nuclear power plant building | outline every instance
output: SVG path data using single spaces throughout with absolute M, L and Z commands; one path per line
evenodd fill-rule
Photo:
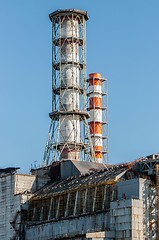
M 108 160 L 108 119 L 107 115 L 108 107 L 108 83 L 101 73 L 95 71 L 87 76 L 86 71 L 86 23 L 88 19 L 88 12 L 75 9 L 56 10 L 49 15 L 52 26 L 52 108 L 49 114 L 50 124 L 47 142 L 41 167 L 32 169 L 30 174 L 18 174 L 18 168 L 12 167 L 0 169 L 0 240 L 74 240 L 83 240 L 87 239 L 98 240 L 159 240 L 159 154 L 154 154 L 123 164 L 112 164 Z

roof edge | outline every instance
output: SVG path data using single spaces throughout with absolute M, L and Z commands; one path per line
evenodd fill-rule
M 84 19 L 87 20 L 89 19 L 87 11 L 85 11 L 77 9 L 61 9 L 57 10 L 49 14 L 49 17 L 52 22 L 52 17 L 59 15 L 61 15 L 71 13 L 75 13 L 81 15 L 82 15 L 86 18 Z

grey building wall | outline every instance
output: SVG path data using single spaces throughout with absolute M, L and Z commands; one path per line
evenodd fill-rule
M 110 231 L 113 232 L 116 240 L 143 240 L 144 235 L 143 226 L 143 201 L 138 199 L 129 199 L 127 200 L 122 200 L 114 202 L 111 203 L 110 216 Z
M 103 231 L 105 229 L 109 228 L 110 221 L 109 220 L 109 213 L 101 212 L 103 213 L 98 213 L 90 215 L 83 216 L 75 218 L 73 218 L 57 221 L 52 221 L 45 223 L 28 227 L 26 230 L 26 240 L 40 240 L 59 239 L 64 239 L 69 238 L 76 237 L 80 239 L 85 236 L 87 232 L 99 231 Z
M 1 174 L 0 177 L 0 240 L 7 240 L 14 239 L 14 238 L 17 234 L 15 230 L 18 230 L 20 227 L 20 211 L 23 204 L 25 208 L 25 205 L 32 195 L 32 191 L 36 190 L 37 184 L 35 175 L 20 174 L 14 173 L 10 173 L 6 174 Z M 43 180 L 43 178 L 41 183 L 40 178 L 39 180 L 39 184 L 41 187 Z
M 148 188 L 150 181 L 143 179 L 137 179 L 137 178 L 117 183 L 117 191 L 118 193 L 116 201 L 112 201 L 110 205 L 110 209 L 108 211 L 98 212 L 77 217 L 70 217 L 67 219 L 60 219 L 52 220 L 37 224 L 26 226 L 26 240 L 42 240 L 74 238 L 77 239 L 85 239 L 88 232 L 89 233 L 94 233 L 104 231 L 105 233 L 105 237 L 101 239 L 112 240 L 116 239 L 121 240 L 142 240 L 148 236 L 146 225 L 147 221 L 150 221 L 147 218 L 147 212 L 149 209 L 146 210 L 146 204 L 149 200 L 149 188 Z
M 122 181 L 117 183 L 118 193 L 118 200 L 120 200 L 124 198 L 127 199 L 132 198 L 143 199 L 145 192 L 146 194 L 147 189 L 147 185 L 149 185 L 150 181 L 146 179 L 140 178 L 129 179 L 131 180 Z

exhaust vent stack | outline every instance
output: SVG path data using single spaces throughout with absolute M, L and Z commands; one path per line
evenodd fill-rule
M 107 163 L 107 156 L 106 158 L 107 150 L 107 138 L 108 140 L 107 133 L 107 80 L 103 78 L 102 78 L 101 74 L 97 73 L 91 73 L 88 80 L 89 86 L 89 91 L 87 95 L 88 95 L 89 99 L 89 108 L 88 108 L 90 115 L 90 123 L 89 121 L 90 129 L 90 135 L 92 142 L 94 153 L 95 162 L 102 163 Z M 103 92 L 104 89 L 104 84 L 106 88 Z
M 89 116 L 86 107 L 86 34 L 86 22 L 88 19 L 87 12 L 74 9 L 68 9 L 64 10 L 58 10 L 50 14 L 49 17 L 52 23 L 52 112 L 49 114 L 51 119 L 51 125 L 49 131 L 49 135 L 44 156 L 44 164 L 46 165 L 50 162 L 60 160 L 79 160 L 84 157 L 81 156 L 82 152 L 85 148 L 84 137 L 84 122 Z

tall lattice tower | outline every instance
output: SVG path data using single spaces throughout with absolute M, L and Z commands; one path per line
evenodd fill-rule
M 52 13 L 49 16 L 52 23 L 52 112 L 50 113 L 51 123 L 49 131 L 49 135 L 44 155 L 44 161 L 43 163 L 47 165 L 49 162 L 66 159 L 77 160 L 83 159 L 82 155 L 86 149 L 86 144 L 84 143 L 85 129 L 86 120 L 89 116 L 86 107 L 86 22 L 88 19 L 87 12 L 74 9 L 70 9 L 66 10 L 59 10 Z

